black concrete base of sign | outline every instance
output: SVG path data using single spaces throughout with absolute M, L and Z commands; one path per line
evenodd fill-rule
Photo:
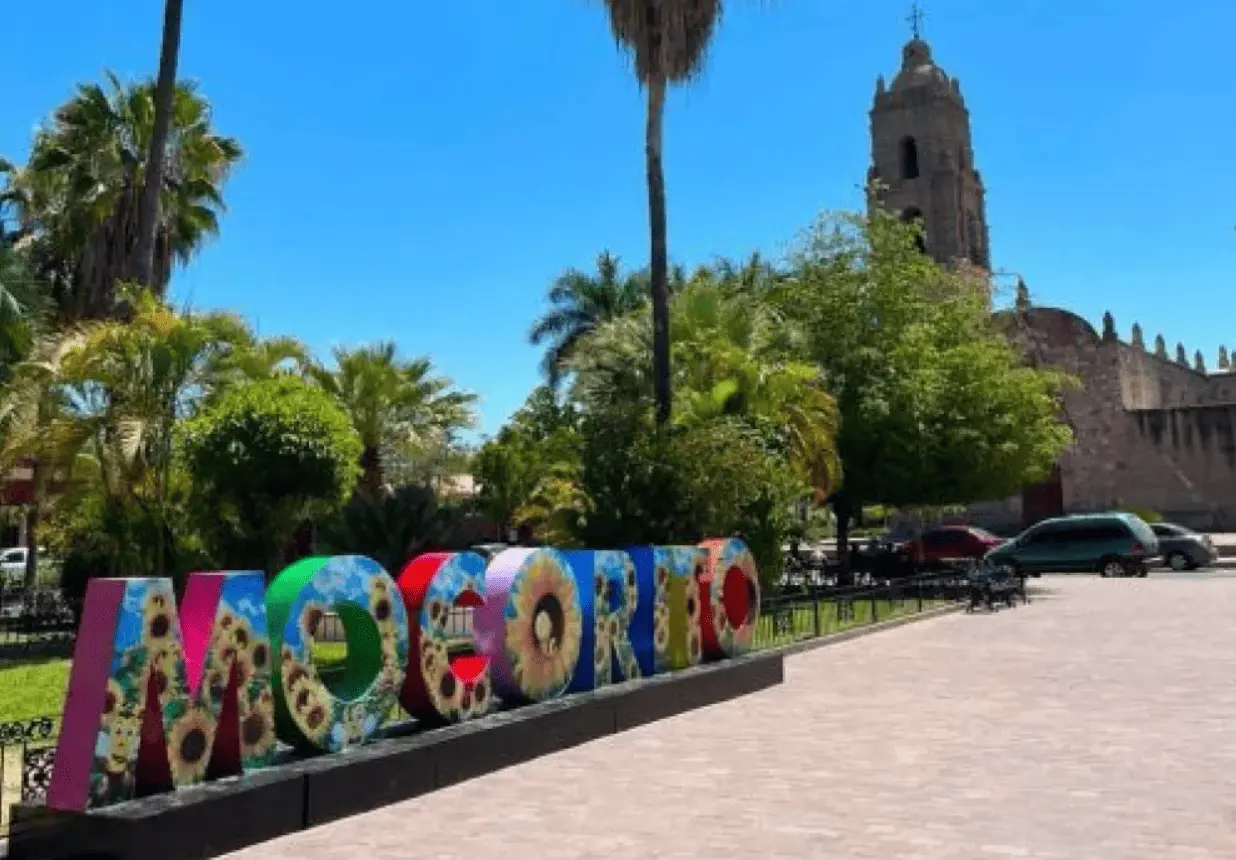
M 16 807 L 8 859 L 20 860 L 203 860 L 263 841 L 407 799 L 627 729 L 777 685 L 784 678 L 783 655 L 765 652 L 498 713 L 479 720 L 384 740 L 348 752 L 286 763 L 249 775 L 218 781 L 197 788 L 144 798 L 84 814 L 53 813 L 45 809 Z

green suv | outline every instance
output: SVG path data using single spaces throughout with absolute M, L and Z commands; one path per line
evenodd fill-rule
M 1025 574 L 1036 575 L 1046 572 L 1071 572 L 1094 571 L 1103 576 L 1146 576 L 1148 562 L 1159 555 L 1159 540 L 1146 523 L 1134 515 L 1122 513 L 1106 513 L 1067 516 L 1045 520 L 1033 526 L 1014 539 L 990 551 L 985 558 L 989 564 Z

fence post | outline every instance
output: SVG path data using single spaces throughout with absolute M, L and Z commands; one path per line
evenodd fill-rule
M 921 577 L 915 577 L 915 587 L 917 599 L 917 612 L 920 613 L 923 611 L 923 583 Z
M 877 598 L 878 590 L 874 588 L 871 593 L 871 602 L 872 616 L 871 623 L 874 624 L 878 622 L 878 607 Z
M 821 622 L 820 615 L 821 607 L 819 597 L 819 590 L 813 587 L 812 592 L 813 624 L 814 636 L 817 638 L 821 636 Z

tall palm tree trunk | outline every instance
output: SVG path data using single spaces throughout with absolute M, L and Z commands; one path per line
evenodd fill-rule
M 166 0 L 158 75 L 154 99 L 154 118 L 139 208 L 139 231 L 136 249 L 135 276 L 140 285 L 152 287 L 155 245 L 159 213 L 159 194 L 163 181 L 165 157 L 175 91 L 183 7 L 183 0 Z
M 372 500 L 378 500 L 383 496 L 385 487 L 385 472 L 381 449 L 374 445 L 366 445 L 362 451 L 361 462 L 362 473 L 358 482 L 357 488 L 360 493 Z
M 663 76 L 655 76 L 649 81 L 646 129 L 646 164 L 650 226 L 650 277 L 653 329 L 653 366 L 657 423 L 662 426 L 670 420 L 672 404 L 670 354 L 667 228 L 665 189 L 662 159 L 663 116 L 667 83 Z

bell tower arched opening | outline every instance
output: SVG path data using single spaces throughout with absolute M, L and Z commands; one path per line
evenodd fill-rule
M 902 180 L 910 180 L 918 178 L 920 175 L 918 143 L 913 136 L 906 136 L 900 141 L 901 175 Z

